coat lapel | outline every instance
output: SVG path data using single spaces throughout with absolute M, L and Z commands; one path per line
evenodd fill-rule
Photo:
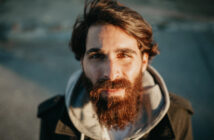
M 65 106 L 64 106 L 59 119 L 58 120 L 56 125 L 55 132 L 56 134 L 67 135 L 73 137 L 78 137 L 80 136 L 80 132 L 73 126 L 72 122 L 71 122 L 69 117 Z

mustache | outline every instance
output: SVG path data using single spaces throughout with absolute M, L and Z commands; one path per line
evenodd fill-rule
M 124 88 L 124 87 L 126 88 L 131 86 L 131 81 L 130 83 L 127 79 L 121 78 L 123 79 L 117 79 L 113 81 L 105 79 L 101 79 L 96 82 L 93 89 L 95 90 L 98 89 L 115 89 Z

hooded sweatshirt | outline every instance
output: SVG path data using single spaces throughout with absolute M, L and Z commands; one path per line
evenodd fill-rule
M 109 130 L 100 124 L 92 103 L 89 98 L 89 96 L 86 90 L 82 84 L 77 83 L 83 71 L 80 70 L 71 75 L 66 88 L 65 101 L 69 116 L 70 119 L 78 131 L 81 132 L 81 140 L 83 140 L 85 136 L 98 140 L 120 140 L 124 139 L 127 140 L 131 139 L 133 140 L 137 140 L 141 138 L 152 130 L 163 118 L 167 112 L 170 104 L 169 95 L 167 88 L 161 76 L 152 66 L 148 66 L 147 70 L 143 74 L 142 85 L 144 90 L 143 97 L 147 104 L 149 103 L 150 107 L 148 111 L 143 111 L 143 113 L 136 123 L 128 125 L 124 130 L 115 130 L 113 129 Z M 78 86 L 77 90 L 73 91 Z

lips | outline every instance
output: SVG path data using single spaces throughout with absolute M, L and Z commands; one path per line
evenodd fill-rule
M 107 89 L 106 91 L 111 93 L 112 92 L 117 92 L 122 89 Z
M 105 94 L 105 96 L 111 97 L 116 96 L 124 97 L 125 91 L 125 89 L 120 88 L 118 89 L 110 89 L 102 90 L 102 92 L 100 93 Z

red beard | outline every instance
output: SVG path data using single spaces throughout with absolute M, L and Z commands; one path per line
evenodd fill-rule
M 95 106 L 98 117 L 100 124 L 105 126 L 109 129 L 113 128 L 122 130 L 123 129 L 129 124 L 131 124 L 135 123 L 142 109 L 142 96 L 143 92 L 142 87 L 142 73 L 139 73 L 133 84 L 127 80 L 125 79 L 119 79 L 114 81 L 106 80 L 100 80 L 93 86 L 92 87 L 92 83 L 85 75 L 84 78 L 86 83 L 85 84 L 90 94 L 90 98 L 92 102 Z M 119 89 L 121 88 L 125 89 L 125 96 L 123 97 L 104 97 L 100 95 L 102 94 L 100 91 L 108 89 Z

